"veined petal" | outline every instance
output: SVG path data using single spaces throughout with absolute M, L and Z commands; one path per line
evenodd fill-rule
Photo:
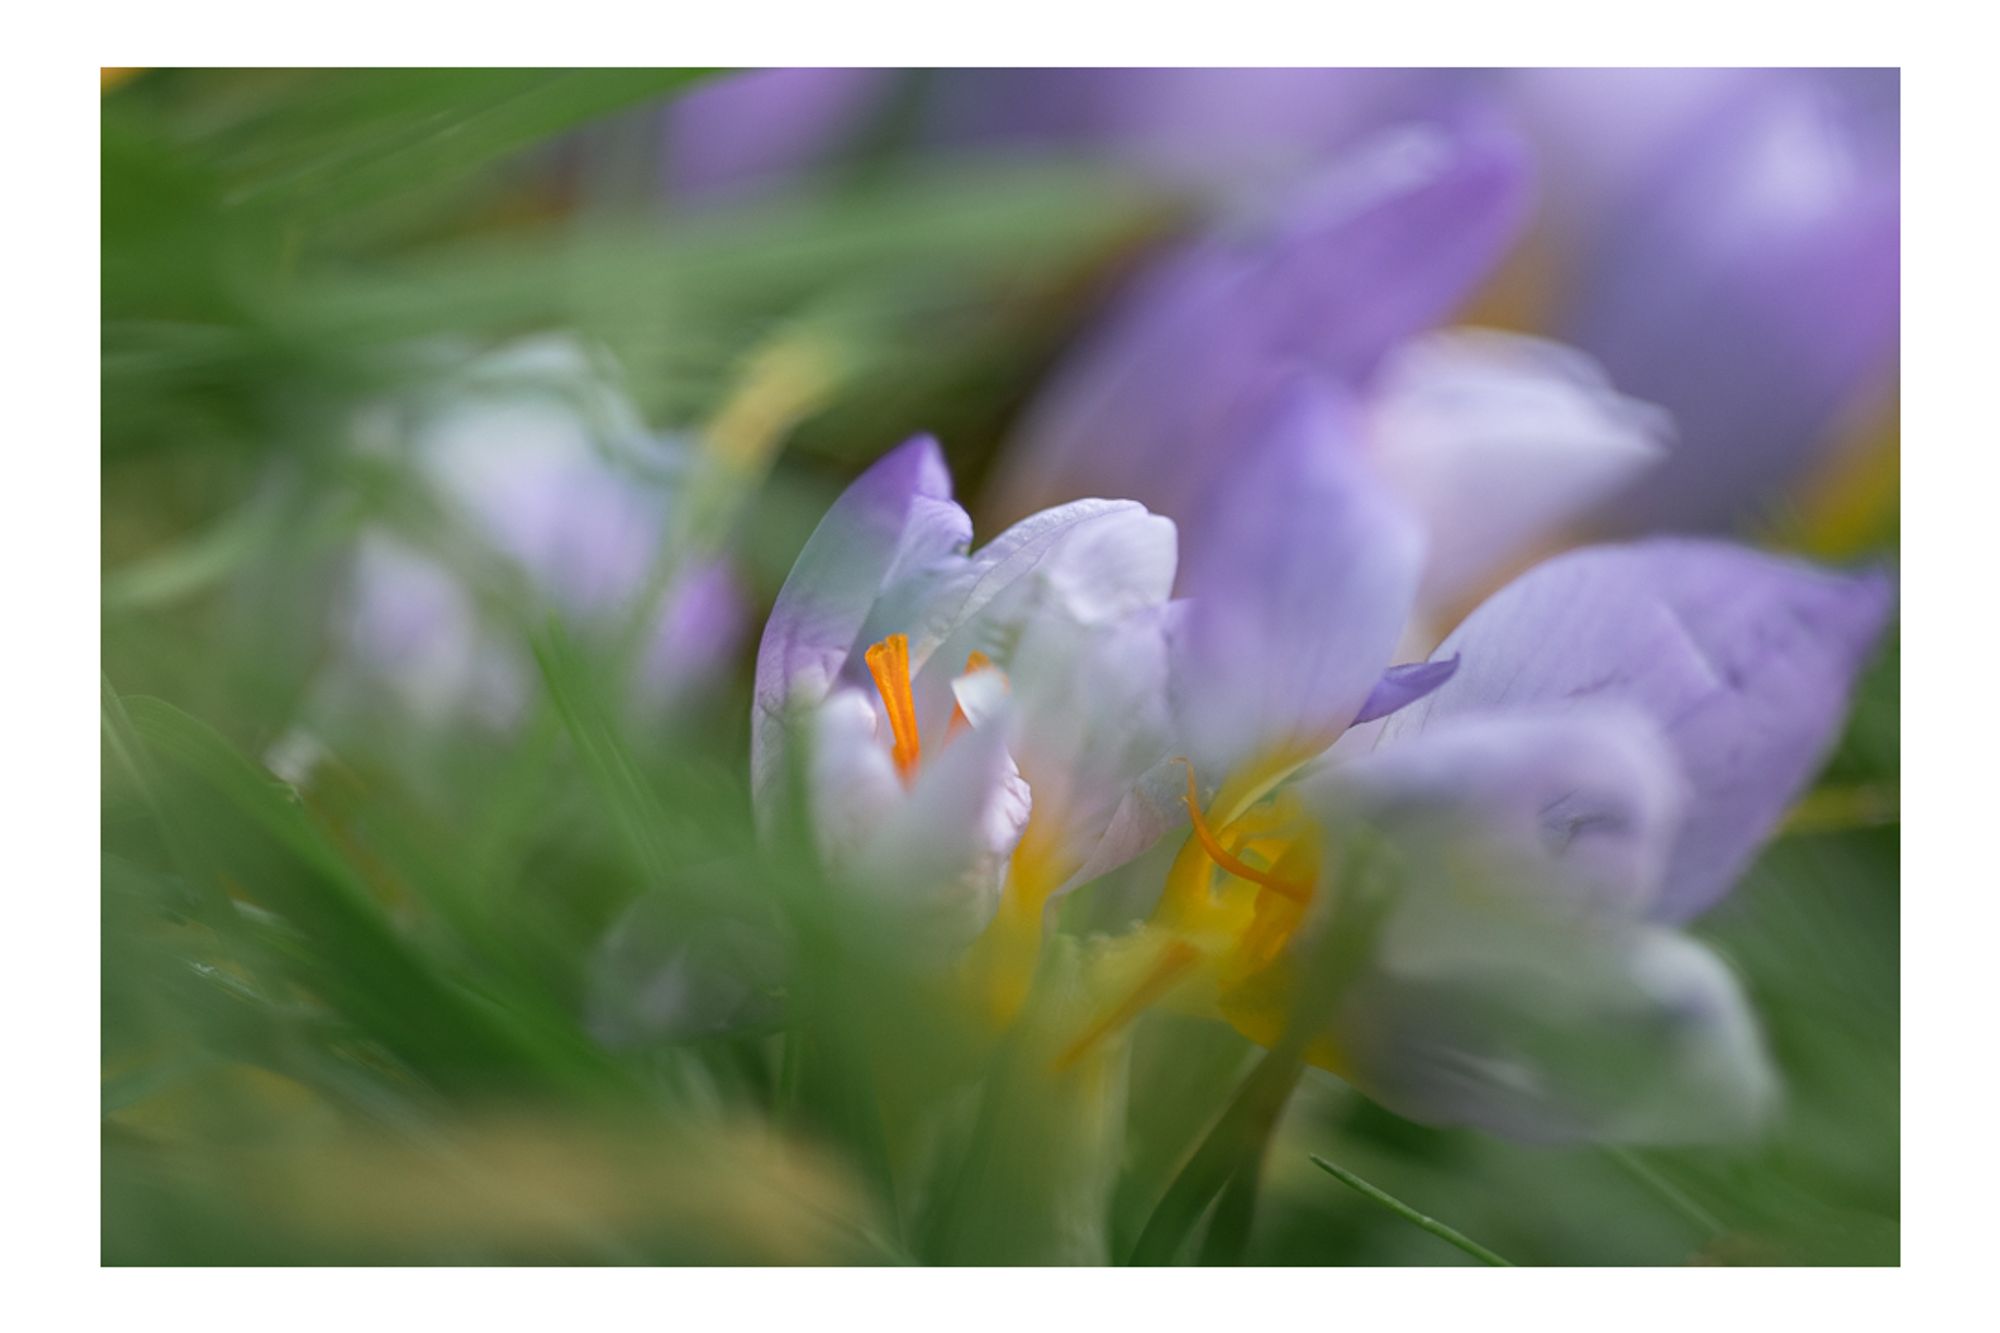
M 1720 542 L 1660 539 L 1628 546 L 1589 548 L 1545 562 L 1486 601 L 1438 650 L 1464 659 L 1453 678 L 1426 699 L 1343 742 L 1346 753 L 1399 744 L 1456 715 L 1541 704 L 1627 703 L 1650 714 L 1671 743 L 1689 787 L 1689 813 L 1673 852 L 1657 911 L 1664 919 L 1685 919 L 1722 898 L 1814 771 L 1844 719 L 1851 688 L 1890 616 L 1894 592 L 1885 574 L 1841 575 Z
M 1246 761 L 1284 750 L 1303 758 L 1331 743 L 1355 717 L 1374 688 L 1411 611 L 1424 547 L 1417 525 L 1373 476 L 1352 444 L 1353 419 L 1343 398 L 1301 379 L 1291 384 L 1256 437 L 1233 483 L 1214 497 L 1206 545 L 1190 562 L 1186 588 L 1189 604 L 1181 632 L 1173 689 L 1177 709 L 1204 772 L 1234 771 Z
M 1778 1086 L 1742 988 L 1718 959 L 1692 940 L 1660 927 L 1604 930 L 1594 923 L 1512 910 L 1514 905 L 1475 896 L 1389 924 L 1372 967 L 1344 994 L 1328 1032 L 1356 1086 L 1396 1113 L 1427 1124 L 1471 1127 L 1521 1141 L 1673 1143 L 1739 1138 L 1754 1132 L 1775 1108 Z
M 1334 762 L 1296 784 L 1299 797 L 1334 821 L 1359 821 L 1397 841 L 1441 842 L 1456 838 L 1503 849 L 1524 863 L 1544 865 L 1547 873 L 1533 876 L 1535 888 L 1636 917 L 1652 908 L 1679 831 L 1686 795 L 1673 755 L 1658 727 L 1635 707 L 1602 704 L 1568 710 L 1540 707 L 1450 718 L 1411 738 L 1347 762 Z
M 808 540 L 776 600 L 759 648 L 752 722 L 752 788 L 762 796 L 774 780 L 783 745 L 783 716 L 794 703 L 818 703 L 832 688 L 886 582 L 964 548 L 970 540 L 970 519 L 951 499 L 950 477 L 939 448 L 931 437 L 918 436 L 881 458 L 846 489 Z
M 1438 610 L 1494 586 L 1525 560 L 1557 545 L 1566 528 L 1662 461 L 1672 428 L 1663 411 L 1621 396 L 1590 359 L 1551 342 L 1499 332 L 1461 330 L 1424 336 L 1398 348 L 1385 363 L 1370 401 L 1369 444 L 1386 478 L 1423 521 L 1430 544 L 1421 599 Z

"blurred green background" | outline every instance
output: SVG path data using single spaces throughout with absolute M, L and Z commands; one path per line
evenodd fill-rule
M 568 330 L 614 354 L 649 424 L 701 440 L 694 538 L 735 562 L 760 613 L 825 505 L 862 463 L 919 428 L 943 439 L 970 503 L 1013 416 L 1095 303 L 1184 206 L 1157 186 L 1063 162 L 963 162 L 868 152 L 818 189 L 676 212 L 622 183 L 663 105 L 701 72 L 151 71 L 108 78 L 103 105 L 103 531 L 102 1244 L 105 1263 L 880 1262 L 1008 1256 L 981 1229 L 1036 1226 L 1048 1199 L 978 1198 L 957 1210 L 909 1184 L 944 1147 L 896 1143 L 897 1099 L 860 1078 L 920 1084 L 956 1039 L 866 927 L 827 914 L 807 863 L 754 837 L 747 793 L 748 655 L 694 707 L 636 726 L 625 715 L 612 654 L 551 621 L 522 618 L 536 689 L 514 731 L 409 728 L 386 716 L 313 730 L 322 752 L 308 784 L 274 777 L 269 757 L 310 718 L 343 563 L 359 532 L 398 505 L 399 477 L 352 447 L 357 418 L 425 373 L 414 347 Z M 1745 975 L 1788 1084 L 1781 1127 L 1757 1146 L 1680 1151 L 1537 1150 L 1405 1124 L 1312 1072 L 1286 1111 L 1241 1263 L 1457 1264 L 1471 1259 L 1314 1168 L 1316 1152 L 1520 1264 L 1893 1263 L 1899 1261 L 1898 672 L 1893 651 L 1871 674 L 1823 788 L 1729 903 L 1699 928 Z M 785 1018 L 737 1036 L 605 1046 L 591 1035 L 591 973 L 607 931 L 643 898 L 670 918 L 773 908 L 796 926 Z M 1172 1171 L 1226 1101 L 1252 1050 L 1230 1031 L 1156 1015 L 1139 1029 L 1108 1246 L 1123 1255 Z M 1059 1186 L 1088 1176 L 1063 1134 L 1027 1116 L 989 1152 Z M 747 393 L 784 408 L 744 446 L 728 426 Z

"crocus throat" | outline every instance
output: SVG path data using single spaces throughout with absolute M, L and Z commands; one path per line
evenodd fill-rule
M 866 650 L 864 659 L 884 705 L 892 737 L 892 758 L 899 774 L 906 783 L 913 777 L 921 759 L 921 741 L 918 729 L 911 678 L 907 635 L 899 633 L 889 635 Z M 956 706 L 947 728 L 947 741 L 971 724 L 961 706 Z M 991 659 L 976 650 L 969 654 L 964 671 L 969 673 L 992 667 Z
M 1181 759 L 1187 770 L 1187 788 L 1184 800 L 1188 809 L 1194 835 L 1210 858 L 1219 866 L 1230 874 L 1297 902 L 1304 903 L 1311 899 L 1311 887 L 1291 883 L 1271 873 L 1249 865 L 1225 848 L 1207 822 L 1201 807 L 1195 773 L 1191 762 Z

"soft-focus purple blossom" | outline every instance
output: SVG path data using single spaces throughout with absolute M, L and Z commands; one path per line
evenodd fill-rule
M 1527 82 L 1561 105 L 1542 142 L 1553 172 L 1579 137 L 1593 145 L 1589 161 L 1570 161 L 1570 212 L 1551 207 L 1552 242 L 1560 251 L 1557 331 L 1602 362 L 1620 389 L 1661 405 L 1673 414 L 1681 441 L 1662 469 L 1628 490 L 1618 513 L 1624 524 L 1652 528 L 1714 528 L 1753 517 L 1821 461 L 1846 416 L 1882 399 L 1893 383 L 1899 333 L 1900 229 L 1896 71 L 1649 71 L 1635 83 L 1608 73 L 1540 72 Z M 1657 101 L 1672 101 L 1671 114 L 1654 114 Z
M 670 532 L 676 475 L 685 468 L 685 446 L 653 438 L 579 345 L 552 338 L 525 342 L 479 359 L 405 410 L 405 462 L 422 481 L 440 522 L 428 535 L 371 530 L 359 545 L 335 633 L 344 669 L 393 692 L 418 716 L 437 720 L 463 713 L 503 726 L 516 716 L 531 692 L 532 669 L 516 626 L 494 618 L 485 588 L 513 582 L 576 629 L 612 641 L 636 624 L 642 637 L 633 698 L 643 710 L 663 706 L 731 661 L 744 629 L 743 601 L 728 570 L 713 561 L 690 562 L 653 591 Z
M 1033 408 L 1001 478 L 1002 508 L 1010 511 L 1080 494 L 1129 494 L 1180 521 L 1191 570 L 1210 554 L 1217 498 L 1250 456 L 1257 419 L 1287 381 L 1314 377 L 1355 400 L 1345 428 L 1299 445 L 1300 455 L 1364 453 L 1430 538 L 1421 587 L 1422 620 L 1410 623 L 1405 641 L 1419 653 L 1436 641 L 1431 624 L 1565 539 L 1597 506 L 1658 465 L 1671 430 L 1663 414 L 1618 393 L 1589 358 L 1534 338 L 1490 332 L 1425 333 L 1483 278 L 1511 242 L 1524 215 L 1527 184 L 1521 146 L 1498 131 L 1429 129 L 1377 139 L 1292 200 L 1262 231 L 1195 242 L 1146 272 Z
M 1192 183 L 1239 188 L 1286 179 L 1320 166 L 1329 155 L 1375 129 L 1412 120 L 1449 120 L 1480 80 L 1462 72 L 1408 69 L 1261 68 L 1059 68 L 950 70 L 935 78 L 927 111 L 929 134 L 942 144 L 1098 154 Z
M 884 70 L 845 68 L 779 68 L 720 75 L 675 101 L 667 114 L 664 150 L 668 189 L 675 198 L 709 199 L 782 184 L 817 167 L 827 157 L 852 140 L 886 92 L 892 75 Z
M 1598 365 L 1572 349 L 1531 337 L 1480 330 L 1454 330 L 1409 339 L 1391 353 L 1368 388 L 1364 429 L 1369 455 L 1396 496 L 1416 515 L 1428 540 L 1419 605 L 1428 617 L 1448 616 L 1524 565 L 1564 545 L 1607 499 L 1652 475 L 1669 452 L 1673 428 L 1664 412 L 1617 392 Z
M 1227 478 L 1246 424 L 1279 382 L 1302 369 L 1351 387 L 1367 376 L 1399 341 L 1439 321 L 1461 302 L 1509 244 L 1525 215 L 1526 167 L 1519 144 L 1498 132 L 1415 129 L 1377 139 L 1298 189 L 1263 223 L 1212 235 L 1164 257 L 1139 277 L 1033 406 L 1001 482 L 1003 508 L 1015 509 L 1079 494 L 1128 494 L 1182 522 L 1190 549 L 1200 549 L 1202 502 Z
M 887 454 L 849 487 L 809 539 L 772 610 L 760 648 L 752 736 L 752 787 L 767 822 L 801 781 L 811 824 L 832 870 L 943 944 L 962 947 L 983 929 L 1009 893 L 1023 901 L 1018 922 L 1038 937 L 1041 904 L 1070 884 L 1139 853 L 1148 841 L 1142 780 L 1167 757 L 1166 606 L 1177 559 L 1172 525 L 1129 502 L 1083 501 L 1029 517 L 969 555 L 970 521 L 952 499 L 949 476 L 936 443 L 922 436 Z
M 1340 396 L 1302 379 L 1285 387 L 1247 437 L 1233 477 L 1200 520 L 1206 542 L 1191 560 L 1184 586 L 1190 603 L 1177 635 L 1175 696 L 1191 750 L 1205 771 L 1234 770 L 1278 754 L 1303 759 L 1331 744 L 1368 702 L 1411 615 L 1423 560 L 1423 536 L 1416 522 L 1384 489 L 1361 453 L 1351 406 Z
M 1721 543 L 1660 542 L 1580 550 L 1540 566 L 1490 599 L 1438 650 L 1456 669 L 1438 689 L 1378 724 L 1355 729 L 1299 791 L 1336 830 L 1367 825 L 1395 840 L 1407 888 L 1387 914 L 1362 976 L 1340 1000 L 1329 1031 L 1351 1078 L 1401 1114 L 1534 1140 L 1672 1140 L 1744 1133 L 1772 1107 L 1776 1088 L 1742 994 L 1720 962 L 1669 929 L 1725 895 L 1811 776 L 1841 724 L 1855 677 L 1883 631 L 1891 596 L 1883 577 L 1838 575 Z
M 1212 832 L 1191 839 L 1174 869 L 1160 919 L 1213 961 L 1218 1009 L 1245 1031 L 1268 1041 L 1283 1025 L 1288 993 L 1262 954 L 1284 899 L 1342 887 L 1316 883 L 1314 847 L 1337 881 L 1345 848 L 1385 839 L 1396 867 L 1391 890 L 1366 922 L 1334 909 L 1333 928 L 1373 932 L 1355 975 L 1324 1020 L 1313 1055 L 1401 1114 L 1534 1140 L 1672 1141 L 1737 1135 L 1753 1129 L 1774 1103 L 1775 1084 L 1744 997 L 1725 967 L 1672 928 L 1724 895 L 1809 779 L 1840 726 L 1854 679 L 1884 628 L 1890 597 L 1883 577 L 1839 575 L 1721 543 L 1662 542 L 1580 550 L 1539 566 L 1486 601 L 1436 652 L 1432 673 L 1386 668 L 1397 621 L 1416 607 L 1415 524 L 1357 447 L 1297 457 L 1302 442 L 1343 439 L 1337 404 L 1298 387 L 1299 402 L 1263 423 L 1235 480 L 1216 496 L 1215 551 L 1190 558 L 1190 602 L 1176 634 L 1176 693 L 1198 765 L 1221 757 L 1233 769 L 1205 772 Z M 1337 735 L 1392 680 L 1381 721 L 1362 722 L 1273 794 L 1272 782 Z M 1242 734 L 1234 751 L 1203 731 L 1220 719 Z M 1236 843 L 1234 866 L 1213 849 Z
M 1452 678 L 1419 703 L 1342 741 L 1345 750 L 1387 746 L 1447 718 L 1526 706 L 1578 706 L 1609 700 L 1641 708 L 1664 731 L 1689 785 L 1690 803 L 1653 914 L 1672 921 L 1694 916 L 1724 895 L 1815 771 L 1844 718 L 1852 684 L 1882 635 L 1893 594 L 1884 575 L 1845 576 L 1718 542 L 1660 539 L 1631 546 L 1590 548 L 1546 562 L 1490 598 L 1438 648 L 1438 657 L 1460 659 Z

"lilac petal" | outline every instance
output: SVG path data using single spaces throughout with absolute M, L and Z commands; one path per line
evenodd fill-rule
M 1082 623 L 1100 624 L 1162 604 L 1170 592 L 1178 556 L 1173 525 L 1128 501 L 1082 500 L 1034 515 L 1008 529 L 968 558 L 940 563 L 923 577 L 885 590 L 843 671 L 857 685 L 868 681 L 859 650 L 887 633 L 909 634 L 919 731 L 926 736 L 941 734 L 955 707 L 951 686 L 974 650 L 1003 663 L 1011 661 L 1028 624 L 1051 614 Z
M 527 706 L 532 675 L 516 647 L 490 632 L 480 619 L 476 602 L 461 577 L 434 557 L 388 534 L 370 531 L 358 542 L 338 624 L 345 664 L 354 668 L 354 680 L 335 679 L 335 691 L 388 690 L 416 719 L 436 725 L 465 712 L 497 727 L 513 726 Z
M 1505 76 L 1506 100 L 1537 149 L 1539 224 L 1547 227 L 1555 244 L 1574 248 L 1603 233 L 1612 211 L 1645 187 L 1673 148 L 1751 83 L 1770 79 L 1772 72 L 1737 68 L 1595 68 L 1557 67 L 1511 70 Z
M 1435 612 L 1463 612 L 1464 602 L 1498 585 L 1527 559 L 1570 544 L 1568 534 L 1593 508 L 1661 465 L 1673 428 L 1663 412 L 1618 394 L 1595 363 L 1574 351 L 1539 339 L 1487 331 L 1460 330 L 1415 338 L 1392 352 L 1375 384 L 1369 404 L 1369 444 L 1386 477 L 1423 520 L 1430 542 L 1422 599 Z
M 951 499 L 950 475 L 936 441 L 920 435 L 882 457 L 845 490 L 807 541 L 774 604 L 759 647 L 752 720 L 752 788 L 765 793 L 774 777 L 783 743 L 782 717 L 795 702 L 816 703 L 832 689 L 884 584 L 900 574 L 963 549 L 970 539 L 970 519 Z
M 921 572 L 920 576 L 886 588 L 859 639 L 863 646 L 890 632 L 905 632 L 910 637 L 913 668 L 922 671 L 938 649 L 995 605 L 1007 606 L 1008 595 L 1019 591 L 1024 582 L 1047 573 L 1082 534 L 1108 523 L 1118 527 L 1147 518 L 1143 507 L 1127 501 L 1087 499 L 1041 511 L 1011 526 L 963 561 Z M 1113 593 L 1115 583 L 1158 589 L 1151 600 L 1163 600 L 1171 586 L 1174 553 L 1168 524 L 1165 569 L 1139 568 L 1134 578 L 1117 580 L 1120 569 L 1092 569 L 1084 575 Z M 963 660 L 963 644 L 958 656 L 942 664 L 945 671 L 956 672 Z
M 1229 487 L 1215 496 L 1206 527 L 1211 539 L 1188 568 L 1188 598 L 1173 689 L 1177 710 L 1204 771 L 1233 771 L 1242 763 L 1287 751 L 1301 758 L 1327 745 L 1352 721 L 1372 692 L 1409 615 L 1421 564 L 1423 539 L 1413 519 L 1395 504 L 1351 445 L 1352 419 L 1344 397 L 1299 379 L 1276 402 Z
M 1005 507 L 1016 513 L 1085 493 L 1131 497 L 1187 526 L 1234 465 L 1237 438 L 1281 376 L 1302 364 L 1343 383 L 1365 376 L 1392 345 L 1439 319 L 1464 300 L 1512 241 L 1524 216 L 1526 179 L 1523 152 L 1512 139 L 1485 130 L 1452 134 L 1430 128 L 1383 137 L 1288 196 L 1276 220 L 1260 235 L 1211 237 L 1164 259 L 1139 279 L 1086 349 L 1033 409 L 1011 473 L 1001 481 Z
M 1528 215 L 1528 159 L 1524 144 L 1494 126 L 1474 123 L 1451 130 L 1433 126 L 1404 128 L 1371 141 L 1293 199 L 1269 254 L 1250 282 L 1250 298 L 1263 306 L 1269 337 L 1329 374 L 1366 375 L 1392 345 L 1437 323 L 1463 302 L 1511 247 Z
M 1227 186 L 1295 172 L 1370 129 L 1445 110 L 1463 78 L 1460 71 L 1399 69 L 1258 68 L 1048 68 L 953 71 L 939 82 L 932 118 L 935 136 L 949 143 L 1015 143 L 1097 151 L 1179 180 Z
M 1608 932 L 1573 917 L 1523 915 L 1474 894 L 1389 923 L 1371 966 L 1344 995 L 1328 1032 L 1355 1086 L 1396 1113 L 1426 1124 L 1470 1127 L 1525 1142 L 1683 1143 L 1744 1138 L 1765 1123 L 1778 1102 L 1775 1074 L 1743 991 L 1727 968 L 1700 944 L 1658 926 Z
M 1578 901 L 1633 917 L 1651 910 L 1681 825 L 1686 795 L 1674 755 L 1652 719 L 1630 706 L 1600 705 L 1593 708 L 1538 708 L 1470 715 L 1440 722 L 1419 735 L 1346 762 L 1336 762 L 1296 784 L 1300 798 L 1335 820 L 1359 820 L 1403 842 L 1415 839 L 1435 848 L 1456 840 L 1467 845 L 1466 862 L 1477 865 L 1484 849 L 1497 849 L 1534 868 L 1529 889 L 1554 901 Z
M 414 459 L 439 502 L 495 550 L 510 559 L 558 610 L 584 616 L 620 613 L 644 583 L 663 542 L 669 496 L 639 472 L 648 455 L 675 456 L 680 442 L 651 439 L 608 368 L 595 362 L 588 348 L 569 338 L 545 337 L 521 341 L 469 361 L 436 396 L 418 401 L 414 417 Z
M 1383 718 L 1432 693 L 1454 675 L 1460 658 L 1456 654 L 1446 659 L 1390 666 L 1382 675 L 1363 703 L 1352 724 L 1357 726 Z
M 884 92 L 889 76 L 884 70 L 860 68 L 781 68 L 746 72 L 716 79 L 680 97 L 668 110 L 668 177 L 674 194 L 717 196 L 781 182 L 812 169 L 853 133 Z
M 1629 492 L 1618 513 L 1628 523 L 1643 527 L 1715 528 L 1742 520 L 1793 482 L 1813 463 L 1844 414 L 1892 383 L 1899 335 L 1900 285 L 1899 171 L 1893 148 L 1829 87 L 1788 79 L 1760 81 L 1723 107 L 1613 221 L 1579 287 L 1581 297 L 1562 325 L 1564 336 L 1599 359 L 1619 386 L 1674 413 L 1681 441 L 1662 469 Z
M 1657 914 L 1667 920 L 1689 918 L 1721 899 L 1810 778 L 1844 720 L 1850 691 L 1892 611 L 1893 586 L 1883 573 L 1844 576 L 1721 542 L 1658 539 L 1628 546 L 1588 548 L 1546 562 L 1487 600 L 1438 649 L 1464 658 L 1456 675 L 1426 699 L 1344 742 L 1349 751 L 1398 744 L 1455 715 L 1550 703 L 1623 702 L 1644 710 L 1662 727 L 1690 784 L 1689 814 L 1671 859 Z
M 747 616 L 746 594 L 725 562 L 712 561 L 686 571 L 662 594 L 639 674 L 638 686 L 643 704 L 664 704 L 672 701 L 688 689 L 712 680 L 736 657 L 743 640 Z

